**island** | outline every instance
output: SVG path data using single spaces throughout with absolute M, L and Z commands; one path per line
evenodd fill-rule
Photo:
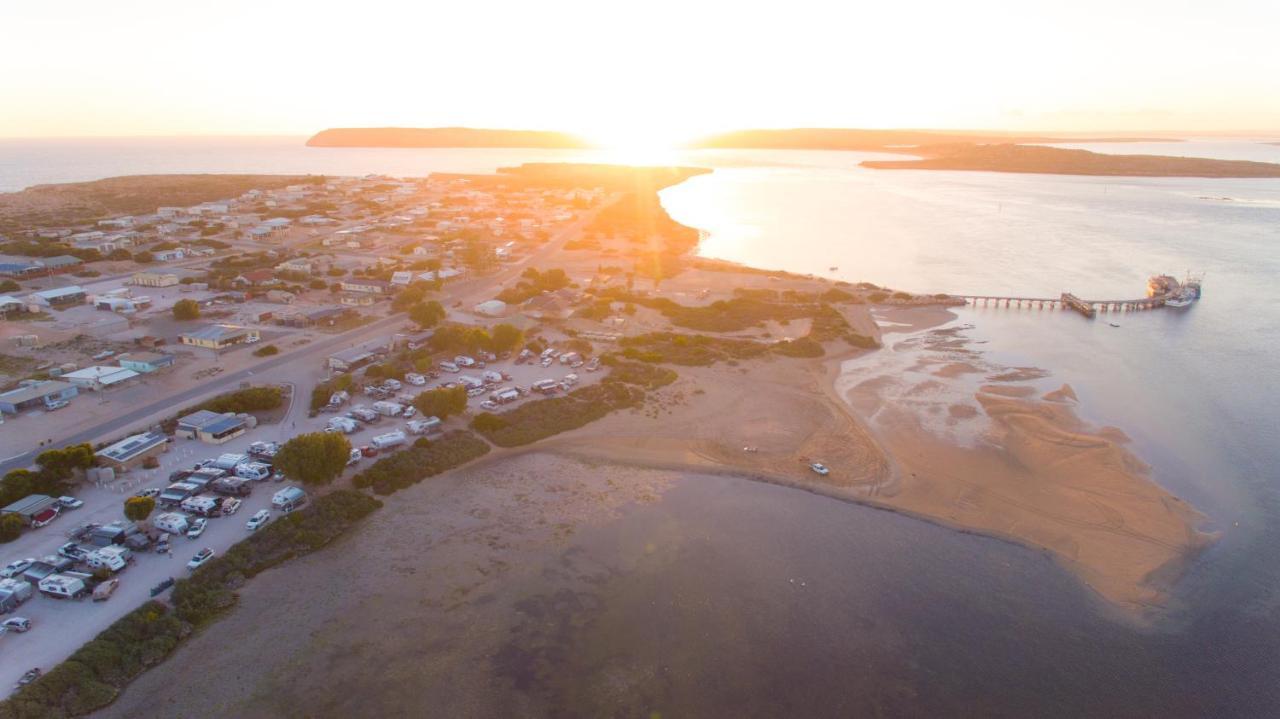
M 334 128 L 323 130 L 307 140 L 306 145 L 312 147 L 384 147 L 407 148 L 520 148 L 587 149 L 593 146 L 572 134 L 550 131 L 466 128 L 462 127 L 414 128 L 384 127 L 380 128 Z
M 894 170 L 950 170 L 1040 174 L 1107 176 L 1229 178 L 1280 178 L 1280 164 L 1264 162 L 1171 156 L 1102 154 L 1085 150 L 1009 143 L 991 144 L 963 143 L 922 147 L 912 153 L 923 156 L 912 160 L 867 160 L 860 163 L 863 167 Z

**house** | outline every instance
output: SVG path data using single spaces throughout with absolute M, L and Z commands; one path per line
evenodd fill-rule
M 260 338 L 260 332 L 254 329 L 225 324 L 211 324 L 181 335 L 180 339 L 182 344 L 216 350 L 221 350 L 238 344 L 258 342 Z
M 173 355 L 165 353 L 142 351 L 120 355 L 116 360 L 120 366 L 142 374 L 151 373 L 174 365 L 176 359 Z
M 161 250 L 152 253 L 155 260 L 163 262 L 180 260 L 184 258 L 186 253 L 182 248 Z
M 223 419 L 225 415 L 207 410 L 200 410 L 178 419 L 175 431 L 175 436 L 191 439 L 196 438 L 198 430 L 216 421 Z
M 350 371 L 373 361 L 378 357 L 378 353 L 364 347 L 357 347 L 333 353 L 327 359 L 328 368 L 338 371 Z
M 34 517 L 51 508 L 58 506 L 58 499 L 42 494 L 30 494 L 25 497 L 12 503 L 0 509 L 0 515 L 15 514 L 22 517 L 25 521 L 30 522 Z
M 46 408 L 56 402 L 64 402 L 78 395 L 78 388 L 71 383 L 53 380 L 34 382 L 0 394 L 0 413 L 13 414 L 32 408 Z
M 244 273 L 233 279 L 233 283 L 242 286 L 262 286 L 278 284 L 279 280 L 275 278 L 274 271 L 270 269 L 261 269 Z
M 208 444 L 222 444 L 242 435 L 247 431 L 248 426 L 245 420 L 232 414 L 228 414 L 215 421 L 209 423 L 196 430 L 196 438 Z
M 146 308 L 152 304 L 149 297 L 98 296 L 90 299 L 93 305 L 97 310 L 130 314 Z
M 100 366 L 92 366 L 61 375 L 62 380 L 70 382 L 77 387 L 84 390 L 97 391 L 117 385 L 140 376 L 138 372 L 124 367 Z
M 266 292 L 266 297 L 268 301 L 283 304 L 290 304 L 295 301 L 296 297 L 294 293 L 282 290 L 273 290 Z
M 25 306 L 23 302 L 11 296 L 4 295 L 0 295 L 0 317 L 4 317 L 16 312 L 22 311 Z
M 0 275 L 11 277 L 23 277 L 39 275 L 43 272 L 42 266 L 35 263 L 0 263 Z
M 397 271 L 392 274 L 390 282 L 393 285 L 406 286 L 410 284 L 414 281 L 414 273 L 411 271 Z
M 375 295 L 367 294 L 344 294 L 339 297 L 340 304 L 349 307 L 365 307 L 374 305 L 378 299 Z
M 45 271 L 51 273 L 68 272 L 82 264 L 82 260 L 76 257 L 68 255 L 60 255 L 56 256 L 43 258 L 37 261 L 37 264 L 43 267 Z
M 126 471 L 142 464 L 148 459 L 167 451 L 168 437 L 163 432 L 148 432 L 130 436 L 98 451 L 95 456 L 103 464 L 119 471 Z
M 170 273 L 148 272 L 140 272 L 135 274 L 130 278 L 129 283 L 136 286 L 156 287 L 159 288 L 177 285 L 181 282 L 176 274 Z
M 86 291 L 77 285 L 35 292 L 27 297 L 33 304 L 55 308 L 72 306 L 84 303 L 87 297 Z
M 308 258 L 293 258 L 279 264 L 274 268 L 278 271 L 287 272 L 292 272 L 310 275 L 314 271 L 313 263 Z
M 391 290 L 391 283 L 379 280 L 356 278 L 349 278 L 340 281 L 340 288 L 345 291 L 350 292 L 373 294 L 388 294 Z
M 500 316 L 506 312 L 507 306 L 505 302 L 497 299 L 493 299 L 480 303 L 474 306 L 474 312 L 485 316 L 496 317 Z

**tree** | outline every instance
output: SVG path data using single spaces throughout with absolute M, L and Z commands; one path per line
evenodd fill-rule
M 436 326 L 447 315 L 444 307 L 437 301 L 420 302 L 409 309 L 409 318 L 421 328 L 425 329 Z
M 133 261 L 144 264 L 154 262 L 155 259 L 153 253 L 146 251 L 142 251 L 133 255 Z
M 19 284 L 13 280 L 9 279 L 0 282 L 0 292 L 18 292 L 21 288 Z
M 181 299 L 172 306 L 172 314 L 175 320 L 185 321 L 188 320 L 197 320 L 200 316 L 200 308 L 198 303 L 191 299 Z
M 345 468 L 350 456 L 351 446 L 348 440 L 340 434 L 329 432 L 317 432 L 299 435 L 291 439 L 282 446 L 274 458 L 274 464 L 287 475 L 308 484 L 328 484 L 338 477 Z
M 492 339 L 491 343 L 495 351 L 500 352 L 511 351 L 517 348 L 523 341 L 523 332 L 518 328 L 508 323 L 501 323 L 493 327 L 491 334 Z
M 124 501 L 124 513 L 126 518 L 134 522 L 142 522 L 146 520 L 154 510 L 156 505 L 155 499 L 151 497 L 130 497 Z
M 131 253 L 124 249 L 119 248 L 110 252 L 107 256 L 107 260 L 118 261 L 127 261 L 133 258 L 132 257 Z
M 16 514 L 7 514 L 0 517 L 0 543 L 7 543 L 16 540 L 21 534 L 25 526 L 25 523 L 20 515 Z
M 94 459 L 93 447 L 86 443 L 82 443 L 58 449 L 48 449 L 36 456 L 36 463 L 41 467 L 42 473 L 56 480 L 61 481 L 71 476 L 74 470 L 83 470 L 92 466 Z
M 444 419 L 451 415 L 465 411 L 467 406 L 467 391 L 464 386 L 460 385 L 452 388 L 439 388 L 420 393 L 413 401 L 414 407 L 424 416 L 434 416 Z

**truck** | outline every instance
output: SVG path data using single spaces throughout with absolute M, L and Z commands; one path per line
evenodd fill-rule
M 174 512 L 166 512 L 158 515 L 152 520 L 152 525 L 155 529 L 172 534 L 185 534 L 190 526 L 186 516 L 182 514 Z
M 371 441 L 371 445 L 380 450 L 404 444 L 407 440 L 406 434 L 402 431 L 397 430 L 374 437 Z
M 328 430 L 340 432 L 344 434 L 350 434 L 355 432 L 358 427 L 357 423 L 352 419 L 345 417 L 335 417 L 330 419 L 327 425 Z
M 438 417 L 432 416 L 421 419 L 413 420 L 407 423 L 406 427 L 410 433 L 417 435 L 427 434 L 438 431 L 443 423 Z
M 109 546 L 100 548 L 88 554 L 85 562 L 91 569 L 106 569 L 113 573 L 121 571 L 127 567 L 131 552 L 127 548 L 120 546 Z
M 81 578 L 64 574 L 53 574 L 39 581 L 38 588 L 40 592 L 54 598 L 78 598 L 86 593 L 87 589 L 85 582 Z
M 391 417 L 399 416 L 403 412 L 404 407 L 396 402 L 384 401 L 373 402 L 372 409 L 381 415 Z
M 252 491 L 252 487 L 248 480 L 252 478 L 234 477 L 229 477 L 216 480 L 209 486 L 210 490 L 217 494 L 225 496 L 242 497 L 250 496 Z

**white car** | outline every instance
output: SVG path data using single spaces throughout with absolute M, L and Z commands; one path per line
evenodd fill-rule
M 26 559 L 17 560 L 7 565 L 2 569 L 0 569 L 0 577 L 5 578 L 12 578 L 22 574 L 37 561 L 35 558 L 24 558 Z
M 271 515 L 268 510 L 265 509 L 257 511 L 246 523 L 246 527 L 250 532 L 258 530 L 270 520 Z
M 24 633 L 31 628 L 31 620 L 24 617 L 12 617 L 0 623 L 0 627 L 2 627 L 7 631 L 14 631 L 18 633 Z
M 194 519 L 186 534 L 189 539 L 195 539 L 202 535 L 206 528 L 208 520 L 202 517 Z
M 192 571 L 198 569 L 214 557 L 214 551 L 208 547 L 199 551 L 187 564 L 187 568 Z
M 815 462 L 810 465 L 810 469 L 814 472 L 820 475 L 825 476 L 829 474 L 830 470 L 824 465 L 820 463 Z
M 243 504 L 243 500 L 239 498 L 228 498 L 223 500 L 221 511 L 224 516 L 229 516 L 236 513 L 239 508 Z
M 82 500 L 69 496 L 62 496 L 57 499 L 59 503 L 63 508 L 72 510 L 81 508 L 84 504 Z

